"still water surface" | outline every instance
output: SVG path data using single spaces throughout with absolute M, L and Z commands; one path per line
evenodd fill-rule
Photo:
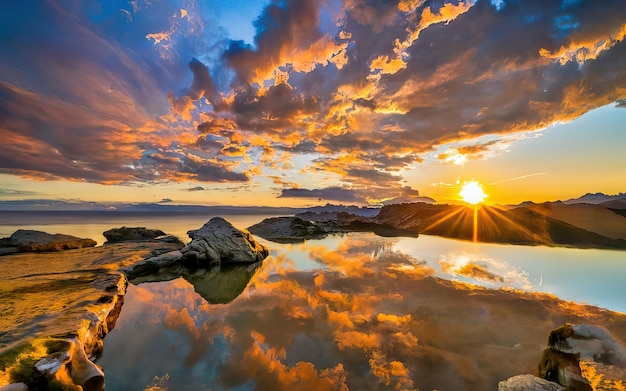
M 511 351 L 535 342 L 522 336 L 523 323 L 516 334 L 494 323 L 495 313 L 502 319 L 517 316 L 515 306 L 501 307 L 499 300 L 488 305 L 489 297 L 474 303 L 473 294 L 435 284 L 429 276 L 470 283 L 489 288 L 513 288 L 531 292 L 547 292 L 566 300 L 595 305 L 626 313 L 626 253 L 619 251 L 480 244 L 429 236 L 414 238 L 383 238 L 367 233 L 353 233 L 297 244 L 279 244 L 259 239 L 272 250 L 269 258 L 259 265 L 210 271 L 206 276 L 180 278 L 168 281 L 129 285 L 122 313 L 113 331 L 105 339 L 105 354 L 98 363 L 105 369 L 108 390 L 241 390 L 272 389 L 380 389 L 479 389 L 520 372 L 521 360 L 534 363 L 538 357 L 526 357 L 526 353 Z M 22 224 L 18 227 L 93 238 L 102 243 L 102 231 L 123 225 L 158 228 L 186 240 L 186 230 L 199 228 L 210 216 L 136 216 L 121 220 L 51 221 L 46 224 Z M 239 228 L 246 228 L 267 216 L 227 216 Z M 15 224 L 0 225 L 0 236 L 7 236 L 17 228 Z M 537 355 L 545 343 L 545 335 L 527 350 Z M 520 318 L 535 322 L 538 314 L 528 312 Z M 455 315 L 464 326 L 456 331 Z M 217 297 L 210 292 L 213 288 L 222 290 Z M 230 285 L 247 288 L 227 291 Z
M 626 258 L 626 251 L 533 246 L 521 246 L 481 243 L 473 243 L 434 236 L 423 235 L 418 238 L 380 238 L 387 245 L 402 253 L 424 262 L 434 269 L 435 275 L 439 277 L 473 283 L 490 288 L 508 286 L 524 290 L 551 293 L 563 299 L 597 306 L 626 313 Z M 131 227 L 142 226 L 161 230 L 177 236 L 186 243 L 189 239 L 186 231 L 199 228 L 214 216 L 182 215 L 158 215 L 136 214 L 101 216 L 85 218 L 70 216 L 52 218 L 35 214 L 17 218 L 12 215 L 8 218 L 0 213 L 0 237 L 7 237 L 18 228 L 39 230 L 51 233 L 60 233 L 95 239 L 100 246 L 106 240 L 102 234 L 106 230 L 123 226 Z M 298 270 L 312 270 L 325 266 L 318 259 L 310 257 L 310 247 L 319 246 L 337 248 L 344 239 L 340 236 L 333 236 L 320 241 L 310 241 L 306 244 L 285 245 L 257 239 L 272 249 L 272 256 L 282 256 Z M 226 217 L 238 228 L 244 229 L 271 216 L 261 215 L 231 215 Z M 471 277 L 464 268 L 467 264 L 478 265 L 495 276 L 485 273 Z

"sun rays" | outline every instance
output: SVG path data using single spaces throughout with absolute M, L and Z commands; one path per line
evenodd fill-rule
M 473 234 L 472 238 L 473 242 L 477 242 L 478 238 L 478 206 L 487 196 L 484 192 L 481 185 L 475 181 L 471 181 L 469 182 L 465 182 L 460 192 L 460 195 L 464 201 L 468 203 L 473 205 Z
M 475 205 L 481 203 L 488 196 L 484 192 L 482 186 L 479 182 L 473 181 L 468 181 L 470 182 L 465 182 L 459 194 L 462 198 L 462 200 L 470 204 Z

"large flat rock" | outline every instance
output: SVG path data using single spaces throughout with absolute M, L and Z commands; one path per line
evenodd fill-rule
M 0 255 L 4 255 L 23 252 L 55 252 L 73 249 L 77 249 L 89 247 L 93 247 L 97 244 L 96 241 L 88 238 L 79 238 L 74 236 L 62 234 L 50 234 L 42 231 L 32 230 L 25 230 L 19 229 L 8 238 L 0 239 Z
M 51 379 L 39 379 L 44 375 L 34 370 L 35 364 L 53 378 L 65 373 L 66 377 L 84 387 L 87 382 L 97 389 L 103 375 L 91 361 L 102 353 L 102 339 L 114 326 L 120 311 L 127 284 L 126 276 L 121 270 L 152 256 L 177 249 L 181 245 L 152 241 L 143 243 L 121 244 L 65 251 L 61 253 L 28 253 L 9 255 L 2 258 L 0 272 L 0 362 L 0 386 L 20 382 L 31 384 L 46 382 Z

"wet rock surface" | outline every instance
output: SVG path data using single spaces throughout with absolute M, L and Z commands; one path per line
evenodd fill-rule
M 15 254 L 4 257 L 0 275 L 0 339 L 0 390 L 46 390 L 50 389 L 95 391 L 104 390 L 104 372 L 93 362 L 102 355 L 104 337 L 115 325 L 121 311 L 129 277 L 138 281 L 158 281 L 164 273 L 173 278 L 183 277 L 193 283 L 199 293 L 211 303 L 225 303 L 233 300 L 245 287 L 261 261 L 269 254 L 269 250 L 254 239 L 250 233 L 236 229 L 226 219 L 214 218 L 198 230 L 189 232 L 193 240 L 185 249 L 179 239 L 158 230 L 125 227 L 106 231 L 107 245 L 93 248 L 82 248 L 62 253 Z M 79 240 L 85 240 L 64 235 L 50 235 L 42 232 L 20 230 L 10 238 L 12 244 L 22 247 Z M 190 269 L 182 266 L 182 260 L 191 260 L 194 265 L 199 266 L 217 263 L 241 265 L 225 269 L 225 274 L 219 269 Z M 53 251 L 36 247 L 35 251 Z
M 169 235 L 162 231 L 157 229 L 151 229 L 144 227 L 126 227 L 124 226 L 120 228 L 115 228 L 105 231 L 103 234 L 107 240 L 107 243 L 117 243 L 129 241 L 138 241 L 154 239 L 172 243 L 182 243 L 179 239 L 172 235 Z
M 60 389 L 75 389 L 76 384 L 87 390 L 101 390 L 104 384 L 102 371 L 92 362 L 102 354 L 104 336 L 114 327 L 122 306 L 127 284 L 126 275 L 119 270 L 126 268 L 132 271 L 132 266 L 142 260 L 164 252 L 174 251 L 180 245 L 158 242 L 115 244 L 107 246 L 37 254 L 27 253 L 10 255 L 2 258 L 3 266 L 0 273 L 0 387 L 9 386 L 19 390 L 19 383 L 26 384 L 31 391 L 53 387 Z
M 188 235 L 192 240 L 189 244 L 182 248 L 183 261 L 186 265 L 194 267 L 207 267 L 218 264 L 246 264 L 263 261 L 269 254 L 269 249 L 255 240 L 249 231 L 236 229 L 228 220 L 220 217 L 214 217 L 200 229 L 188 231 Z
M 62 234 L 50 234 L 42 231 L 30 230 L 25 230 L 19 229 L 8 238 L 4 238 L 0 239 L 0 255 L 6 255 L 15 253 L 30 252 L 55 252 L 73 249 L 77 249 L 89 247 L 94 247 L 97 241 L 87 238 L 79 238 L 74 236 Z
M 604 390 L 622 390 L 626 379 L 626 348 L 604 327 L 595 325 L 566 323 L 560 327 L 551 331 L 548 340 L 548 346 L 543 352 L 535 375 L 521 375 L 513 377 L 499 383 L 499 391 L 528 390 L 550 390 L 581 391 Z
M 250 232 L 265 239 L 281 243 L 291 243 L 300 242 L 307 239 L 322 239 L 329 234 L 322 226 L 315 222 L 303 219 L 299 217 L 276 217 L 266 219 L 248 228 Z
M 349 214 L 344 212 L 334 213 L 325 212 L 319 213 L 306 212 L 292 217 L 282 217 L 268 218 L 248 228 L 251 233 L 268 240 L 280 243 L 295 243 L 311 239 L 321 239 L 333 233 L 358 232 L 372 232 L 380 236 L 389 237 L 403 236 L 408 237 L 418 237 L 417 232 L 395 227 L 391 225 L 374 222 L 371 218 Z

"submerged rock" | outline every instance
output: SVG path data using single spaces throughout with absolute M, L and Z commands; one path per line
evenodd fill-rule
M 116 243 L 128 241 L 157 240 L 170 243 L 182 243 L 178 238 L 172 235 L 169 235 L 162 231 L 157 229 L 149 229 L 145 227 L 126 227 L 124 226 L 120 228 L 113 228 L 102 233 L 108 241 L 105 243 Z
M 5 255 L 22 252 L 54 252 L 72 249 L 76 249 L 88 247 L 93 247 L 97 244 L 94 240 L 87 238 L 79 238 L 74 236 L 62 234 L 50 234 L 42 231 L 30 230 L 25 230 L 19 229 L 8 238 L 4 238 L 0 240 L 0 255 Z
M 261 261 L 269 255 L 269 249 L 258 242 L 254 238 L 248 231 L 236 229 L 227 219 L 219 217 L 214 217 L 201 228 L 197 230 L 188 231 L 188 235 L 193 240 L 187 245 L 181 249 L 183 256 L 183 262 L 189 266 L 202 267 L 207 267 L 215 264 L 242 263 L 248 264 Z

